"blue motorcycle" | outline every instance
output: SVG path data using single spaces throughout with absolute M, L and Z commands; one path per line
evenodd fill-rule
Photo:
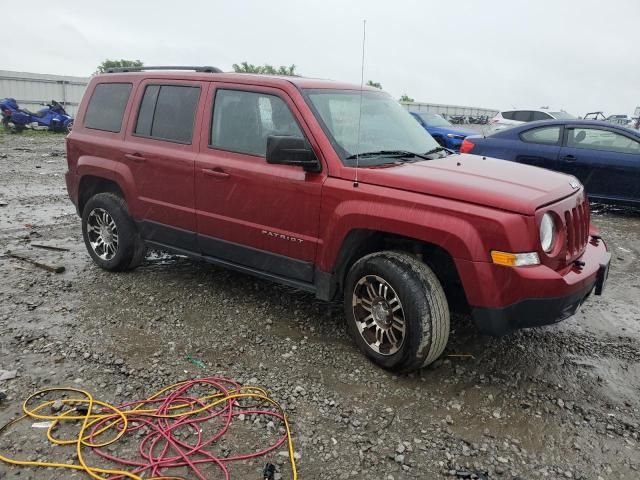
M 39 129 L 45 129 L 56 132 L 70 132 L 73 126 L 74 119 L 66 112 L 63 106 L 54 100 L 44 108 L 35 113 L 19 108 L 15 99 L 10 98 L 0 99 L 0 110 L 2 113 L 2 124 L 6 130 L 20 132 L 26 128 Z

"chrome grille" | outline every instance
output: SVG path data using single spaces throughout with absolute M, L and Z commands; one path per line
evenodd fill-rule
M 567 258 L 568 262 L 573 260 L 582 254 L 588 241 L 588 237 L 590 220 L 590 211 L 588 201 L 584 197 L 580 203 L 571 209 L 565 211 L 564 216 L 566 228 L 566 236 Z

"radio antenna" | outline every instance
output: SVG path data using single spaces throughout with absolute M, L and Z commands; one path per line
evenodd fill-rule
M 362 103 L 364 83 L 364 70 L 365 52 L 366 30 L 366 18 L 363 22 L 362 54 L 361 65 L 361 81 L 360 90 L 359 109 L 358 124 L 357 133 L 356 156 L 356 163 L 355 176 L 353 186 L 357 188 L 359 184 L 358 181 L 359 157 L 360 143 L 361 119 L 362 115 Z

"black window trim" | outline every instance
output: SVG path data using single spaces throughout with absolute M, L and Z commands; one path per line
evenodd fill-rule
M 112 133 L 121 133 L 123 124 L 125 120 L 125 114 L 130 101 L 131 101 L 131 92 L 133 89 L 133 82 L 98 82 L 92 92 L 84 112 L 82 121 L 83 127 L 92 130 L 105 132 Z M 130 87 L 129 95 L 124 107 L 120 123 L 120 128 L 117 130 L 103 129 L 92 127 L 86 126 L 87 116 L 87 111 L 97 88 L 102 85 L 129 85 Z
M 620 152 L 609 150 L 601 150 L 590 148 L 571 146 L 568 145 L 568 140 L 569 130 L 581 129 L 600 130 L 618 134 L 636 142 L 640 143 L 640 138 L 631 135 L 624 131 L 606 126 L 597 125 L 566 124 L 564 128 L 563 140 L 561 146 L 568 148 L 575 148 L 585 150 L 601 151 L 606 152 L 627 155 L 638 155 L 638 154 L 627 152 Z
M 304 130 L 301 126 L 296 116 L 292 111 L 285 99 L 279 94 L 262 90 L 253 90 L 241 88 L 234 88 L 224 85 L 226 86 L 219 87 L 214 84 L 214 89 L 215 89 L 212 101 L 209 118 L 210 117 L 207 146 L 208 149 L 232 153 L 240 155 L 245 155 L 262 159 L 266 159 L 266 155 L 260 155 L 252 153 L 242 152 L 234 150 L 230 150 L 218 147 L 212 144 L 213 120 L 217 95 L 220 90 L 238 91 L 240 92 L 274 96 L 281 99 L 285 104 L 291 113 L 293 118 L 301 132 L 306 142 L 311 145 Z
M 196 120 L 200 103 L 202 99 L 202 85 L 198 83 L 197 85 L 181 83 L 183 84 L 169 83 L 154 83 L 151 81 L 147 82 L 143 82 L 144 89 L 140 98 L 136 114 L 136 120 L 132 127 L 131 135 L 135 137 L 161 141 L 184 145 L 193 145 L 193 136 L 194 138 Z M 160 95 L 161 87 L 166 86 L 187 87 L 199 89 L 199 95 L 194 114 L 192 128 L 191 141 L 187 142 L 155 136 L 138 134 L 136 131 L 142 104 L 148 86 L 156 86 L 160 87 L 153 110 L 152 117 L 152 125 L 158 99 Z
M 544 125 L 540 126 L 536 126 L 532 128 L 529 128 L 518 133 L 519 140 L 525 143 L 537 145 L 558 146 L 562 146 L 564 138 L 564 125 Z M 548 143 L 536 142 L 524 139 L 522 136 L 524 134 L 536 130 L 551 128 L 556 128 L 557 126 L 560 130 L 558 140 L 554 143 Z

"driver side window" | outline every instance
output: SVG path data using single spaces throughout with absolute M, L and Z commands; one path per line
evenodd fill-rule
M 622 153 L 640 154 L 640 142 L 624 135 L 609 130 L 605 130 L 592 128 L 574 128 L 568 130 L 567 142 L 567 146 L 575 148 L 581 148 Z
M 267 138 L 272 135 L 304 137 L 302 132 L 288 106 L 280 97 L 268 94 L 235 90 L 220 89 L 216 92 L 214 104 L 210 143 L 211 147 L 234 152 L 264 157 L 266 153 Z

